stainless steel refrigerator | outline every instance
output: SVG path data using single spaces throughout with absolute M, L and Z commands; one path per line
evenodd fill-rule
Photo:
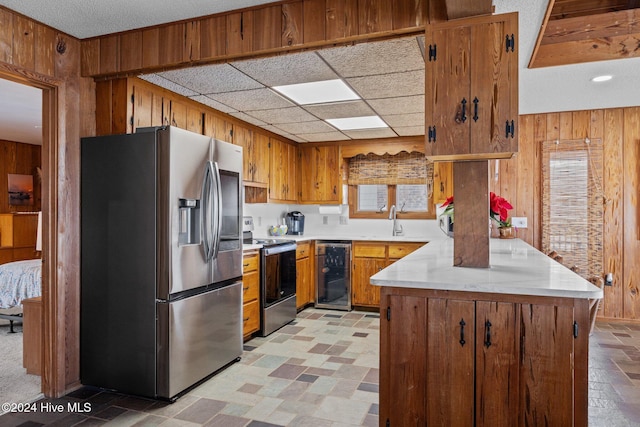
M 173 400 L 190 387 L 239 358 L 242 352 L 242 198 L 242 151 L 241 147 L 173 127 L 144 128 L 135 134 L 82 138 L 81 145 L 81 291 L 80 351 L 81 383 L 136 395 Z

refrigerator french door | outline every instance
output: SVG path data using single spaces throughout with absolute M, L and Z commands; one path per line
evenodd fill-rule
M 241 201 L 242 151 L 240 147 L 173 127 L 146 128 L 136 134 L 83 138 L 81 144 L 81 319 L 80 327 L 81 383 L 154 398 L 174 399 L 191 386 L 239 358 L 242 351 L 242 277 Z

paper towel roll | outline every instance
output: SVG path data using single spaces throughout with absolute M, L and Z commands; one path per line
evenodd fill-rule
M 342 206 L 340 205 L 320 205 L 319 208 L 319 213 L 323 215 L 331 214 L 340 215 L 342 212 Z

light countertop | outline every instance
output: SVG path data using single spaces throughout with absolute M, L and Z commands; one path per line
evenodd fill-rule
M 453 238 L 435 240 L 398 261 L 371 277 L 371 283 L 375 285 L 410 288 L 478 292 L 539 296 L 579 298 L 602 298 L 603 291 L 578 275 L 526 243 L 519 239 L 490 239 L 490 268 L 453 267 Z

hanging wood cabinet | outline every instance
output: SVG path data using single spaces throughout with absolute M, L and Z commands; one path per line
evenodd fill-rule
M 270 158 L 269 193 L 269 202 L 292 203 L 296 203 L 298 194 L 297 189 L 296 171 L 297 167 L 297 147 L 293 145 L 272 137 L 269 140 L 269 155 L 264 157 Z
M 518 149 L 517 125 L 518 119 L 518 51 L 517 47 L 518 25 L 518 13 L 512 13 L 449 21 L 427 26 L 425 43 L 426 71 L 425 105 L 426 155 L 433 160 L 456 160 L 510 158 Z
M 299 203 L 334 204 L 340 204 L 342 199 L 340 167 L 341 162 L 340 153 L 340 147 L 336 145 L 320 146 L 316 145 L 312 146 L 307 146 L 303 144 L 299 148 L 299 171 L 300 178 Z
M 418 425 L 475 426 L 516 426 L 539 425 L 587 426 L 587 375 L 588 317 L 587 300 L 564 298 L 527 297 L 511 295 L 382 287 L 381 292 L 381 322 L 380 425 L 395 426 Z

